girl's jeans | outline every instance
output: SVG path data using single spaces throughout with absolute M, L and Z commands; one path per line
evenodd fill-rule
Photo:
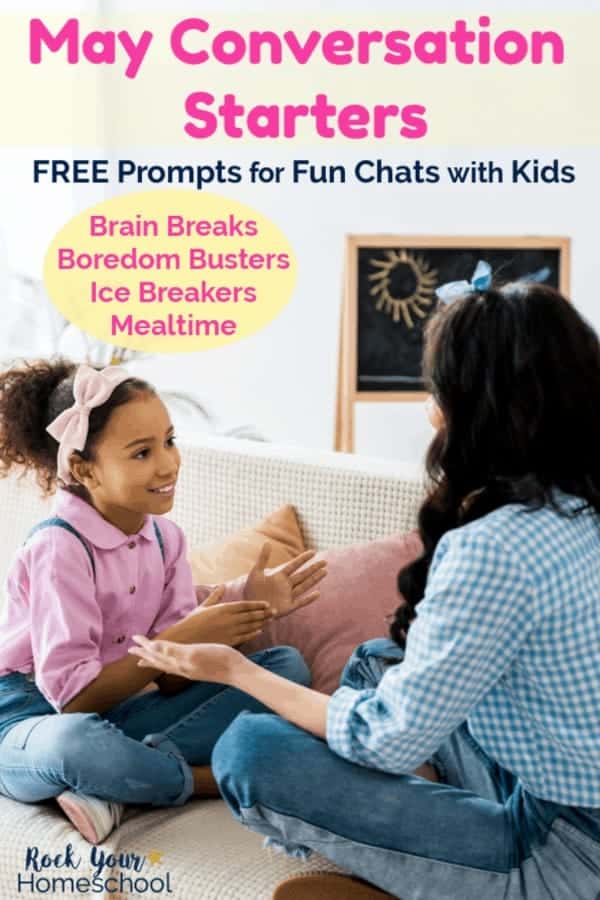
M 176 695 L 166 696 L 157 691 L 131 697 L 102 715 L 82 713 L 56 714 L 33 683 L 19 672 L 0 677 L 0 794 L 23 802 L 35 802 L 54 797 L 68 789 L 109 800 L 135 804 L 172 805 L 183 803 L 192 794 L 193 780 L 190 765 L 208 765 L 215 741 L 241 711 L 264 712 L 266 708 L 243 692 L 212 683 L 194 683 Z M 310 674 L 300 654 L 291 647 L 277 647 L 252 655 L 252 659 L 267 669 L 293 681 L 306 685 L 310 683 Z
M 240 716 L 219 739 L 213 754 L 213 769 L 223 795 L 238 820 L 294 855 L 305 855 L 314 849 L 348 871 L 405 900 L 577 900 L 600 900 L 600 809 L 564 806 L 536 798 L 523 789 L 517 778 L 490 759 L 471 736 L 465 722 L 451 735 L 430 761 L 439 771 L 442 783 L 434 783 L 413 775 L 394 775 L 354 765 L 334 754 L 326 743 L 274 715 Z M 402 652 L 393 642 L 381 639 L 359 646 L 342 674 L 342 684 L 358 689 L 375 687 L 391 659 L 402 660 Z

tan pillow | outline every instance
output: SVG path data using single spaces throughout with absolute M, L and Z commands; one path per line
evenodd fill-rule
M 277 566 L 289 561 L 306 549 L 294 506 L 288 505 L 275 511 L 261 522 L 253 527 L 244 529 L 218 542 L 193 548 L 190 553 L 190 558 L 195 584 L 220 584 L 248 573 L 258 558 L 260 550 L 267 540 L 271 546 L 271 553 L 268 563 L 269 568 Z

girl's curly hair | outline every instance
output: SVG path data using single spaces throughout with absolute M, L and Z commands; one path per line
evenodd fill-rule
M 65 359 L 58 358 L 53 360 L 40 360 L 13 367 L 0 374 L 0 477 L 4 477 L 15 468 L 21 469 L 21 475 L 32 470 L 44 495 L 51 494 L 57 487 L 57 441 L 48 434 L 46 427 L 62 412 L 74 404 L 73 383 L 77 365 Z M 153 388 L 143 380 L 132 377 L 118 385 L 106 402 L 90 411 L 87 445 L 80 454 L 83 459 L 93 459 L 94 446 L 114 409 L 132 399 L 135 393 L 155 393 Z

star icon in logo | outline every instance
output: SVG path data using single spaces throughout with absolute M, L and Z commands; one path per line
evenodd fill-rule
M 148 853 L 148 859 L 151 865 L 160 864 L 162 860 L 163 854 L 157 850 L 153 850 Z

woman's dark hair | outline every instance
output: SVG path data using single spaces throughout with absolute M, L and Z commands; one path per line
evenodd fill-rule
M 0 374 L 0 477 L 4 477 L 15 467 L 20 468 L 23 473 L 31 469 L 35 472 L 37 481 L 45 495 L 52 493 L 57 484 L 57 441 L 48 434 L 46 427 L 62 412 L 74 404 L 73 383 L 77 365 L 60 358 L 55 360 L 42 360 L 14 367 Z M 90 412 L 88 438 L 80 456 L 87 460 L 93 459 L 95 445 L 113 410 L 129 401 L 138 393 L 155 393 L 153 388 L 143 380 L 132 377 L 118 385 L 105 403 Z M 79 494 L 79 485 L 71 489 Z
M 439 309 L 427 325 L 423 368 L 425 381 L 445 420 L 428 448 L 425 467 L 432 486 L 419 511 L 418 527 L 424 550 L 423 555 L 399 573 L 398 585 L 405 602 L 397 610 L 389 633 L 402 647 L 417 604 L 422 599 L 434 551 L 444 533 L 476 519 L 508 503 L 520 503 L 533 510 L 548 504 L 565 516 L 552 493 L 554 487 L 583 499 L 579 512 L 589 506 L 600 512 L 600 344 L 596 333 L 569 302 L 555 290 L 533 283 L 515 283 L 486 291 L 470 293 Z

